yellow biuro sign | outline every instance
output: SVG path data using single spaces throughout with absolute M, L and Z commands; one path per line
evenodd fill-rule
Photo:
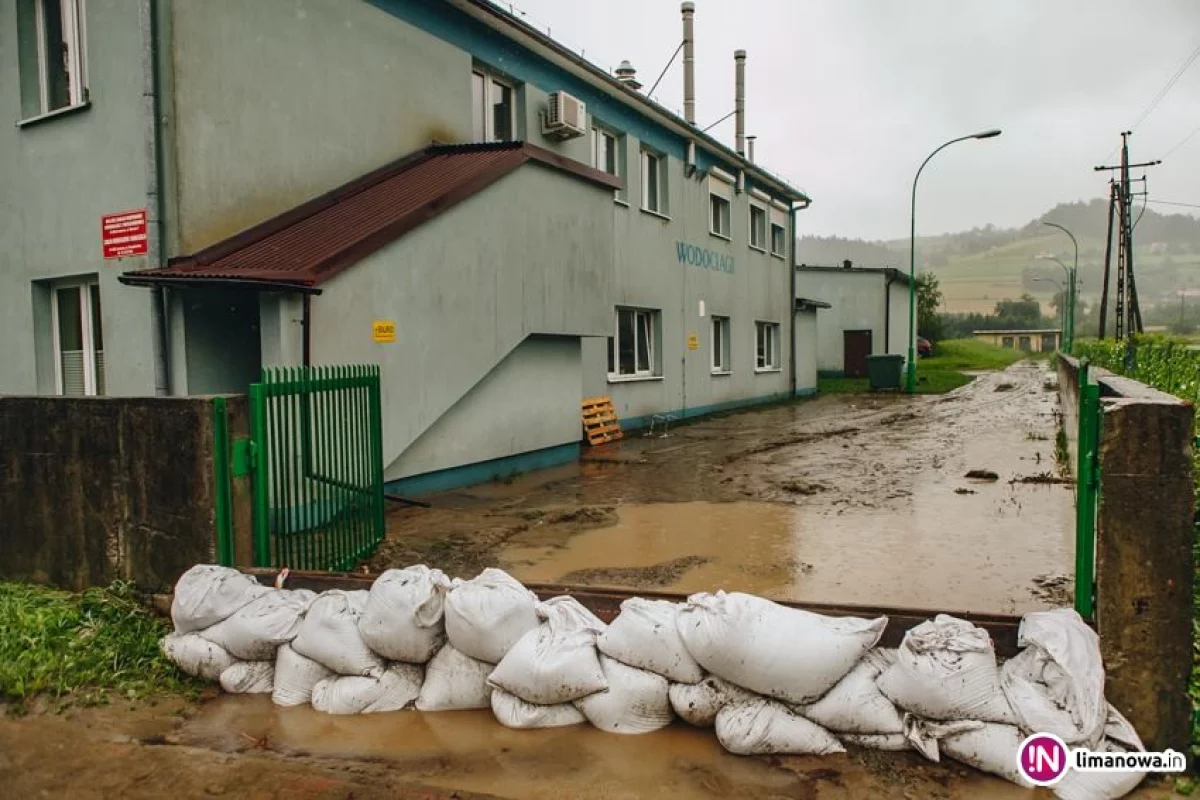
M 396 327 L 394 321 L 384 320 L 375 320 L 373 323 L 373 338 L 375 342 L 386 343 L 394 342 L 396 337 Z
M 687 345 L 689 350 L 697 350 L 699 347 L 699 336 L 693 332 L 688 334 Z

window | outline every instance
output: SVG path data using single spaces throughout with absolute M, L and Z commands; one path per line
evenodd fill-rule
M 667 214 L 665 175 L 665 157 L 654 153 L 642 151 L 642 209 L 656 213 Z
M 771 254 L 781 256 L 786 256 L 786 227 L 773 222 L 770 227 L 771 235 Z
M 52 324 L 55 359 L 56 392 L 63 395 L 75 396 L 104 394 L 104 358 L 99 288 L 97 282 L 54 287 L 52 301 Z
M 728 239 L 731 234 L 731 228 L 730 213 L 731 205 L 728 199 L 717 194 L 710 194 L 710 232 L 714 235 Z
M 17 34 L 22 118 L 29 119 L 62 109 L 84 105 L 87 100 L 85 67 L 84 0 L 17 0 Z
M 728 317 L 713 316 L 712 321 L 712 353 L 711 372 L 716 373 L 730 373 L 730 321 Z
M 762 250 L 766 250 L 767 238 L 767 214 L 764 208 L 751 204 L 750 207 L 750 232 L 749 243 L 751 247 Z
M 512 141 L 515 137 L 515 113 L 514 90 L 509 84 L 495 77 L 475 70 L 472 75 L 473 137 L 478 142 L 497 141 Z
M 616 136 L 602 129 L 593 127 L 592 132 L 593 159 L 592 164 L 595 168 L 615 176 L 619 175 L 617 140 Z
M 1026 352 L 1031 352 L 1031 336 L 1020 336 L 1018 342 L 1019 350 Z
M 623 308 L 617 308 L 615 336 L 609 338 L 609 372 L 612 377 L 656 376 L 655 345 L 658 311 Z
M 756 370 L 761 371 L 777 370 L 780 368 L 779 337 L 780 327 L 778 323 L 764 322 L 756 322 Z
M 1014 338 L 1010 336 L 1002 337 L 1002 347 L 1010 349 L 1014 347 Z

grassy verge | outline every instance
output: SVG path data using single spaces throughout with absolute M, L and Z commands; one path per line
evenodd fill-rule
M 131 585 L 123 582 L 77 594 L 27 584 L 0 582 L 0 701 L 6 702 L 11 713 L 23 711 L 27 701 L 42 695 L 66 705 L 105 703 L 115 695 L 130 699 L 171 692 L 198 692 L 203 685 L 183 675 L 161 654 L 157 643 L 170 627 L 138 602 Z
M 973 339 L 941 341 L 935 348 L 935 355 L 918 361 L 917 394 L 943 394 L 971 382 L 973 378 L 966 372 L 977 371 L 1000 370 L 1028 356 L 1018 351 L 1001 348 Z M 868 378 L 819 378 L 818 383 L 818 392 L 832 394 L 855 394 L 870 392 Z

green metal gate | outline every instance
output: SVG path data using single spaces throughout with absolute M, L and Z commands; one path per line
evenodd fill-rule
M 346 365 L 264 369 L 261 382 L 250 385 L 251 447 L 253 472 L 254 558 L 256 566 L 314 570 L 347 571 L 373 551 L 385 534 L 380 393 L 380 374 L 377 366 Z
M 1088 360 L 1082 359 L 1079 365 L 1078 448 L 1076 474 L 1076 554 L 1075 577 L 1075 610 L 1086 619 L 1093 619 L 1095 607 L 1095 559 L 1096 525 L 1100 484 L 1099 444 L 1103 416 L 1099 385 L 1090 382 Z

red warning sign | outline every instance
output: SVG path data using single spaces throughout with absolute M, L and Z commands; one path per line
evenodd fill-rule
M 146 208 L 102 216 L 102 242 L 104 259 L 113 259 L 148 254 L 148 225 Z

